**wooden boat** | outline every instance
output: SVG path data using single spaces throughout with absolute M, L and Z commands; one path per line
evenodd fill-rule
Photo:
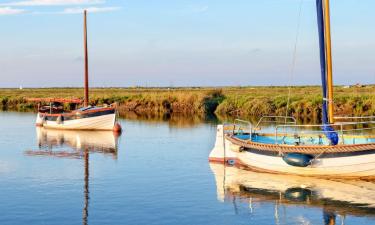
M 116 130 L 118 125 L 116 122 L 117 119 L 116 108 L 111 106 L 105 107 L 96 107 L 88 106 L 66 113 L 46 113 L 40 112 L 37 114 L 36 125 L 41 126 L 47 128 L 57 129 L 76 130 Z
M 247 202 L 246 206 L 247 213 L 252 213 L 256 214 L 258 203 L 275 203 L 275 220 L 283 220 L 282 216 L 290 219 L 290 214 L 288 217 L 288 208 L 284 208 L 284 214 L 278 214 L 277 211 L 281 206 L 300 206 L 307 208 L 321 209 L 324 214 L 329 214 L 340 215 L 341 219 L 347 216 L 358 216 L 375 217 L 375 198 L 373 194 L 375 191 L 375 183 L 361 180 L 333 179 L 327 179 L 287 175 L 263 173 L 245 170 L 234 167 L 221 164 L 210 163 L 210 167 L 215 177 L 217 192 L 217 199 L 222 202 L 227 202 L 240 203 L 236 201 Z M 285 220 L 282 224 L 289 224 Z M 236 208 L 239 209 L 238 204 Z
M 215 146 L 209 156 L 209 161 L 237 165 L 255 170 L 273 173 L 292 174 L 307 176 L 320 176 L 375 179 L 375 135 L 370 133 L 375 130 L 375 116 L 363 117 L 333 117 L 333 93 L 329 19 L 329 0 L 316 0 L 317 6 L 318 23 L 320 38 L 320 52 L 323 96 L 322 115 L 323 124 L 315 125 L 296 125 L 295 119 L 291 117 L 278 117 L 266 116 L 261 118 L 257 125 L 253 126 L 250 122 L 238 120 L 231 124 L 218 125 Z M 272 121 L 276 123 L 273 133 L 262 133 L 260 126 L 265 120 L 268 122 Z M 282 120 L 284 124 L 276 124 Z
M 42 99 L 29 99 L 29 101 L 45 102 L 49 102 L 49 106 L 39 107 L 36 122 L 36 126 L 42 126 L 46 128 L 76 130 L 113 130 L 117 132 L 121 132 L 121 127 L 117 122 L 117 117 L 116 108 L 113 106 L 98 107 L 89 105 L 89 96 L 88 73 L 88 61 L 87 38 L 87 12 L 85 9 L 84 14 L 84 42 L 85 64 L 85 69 L 84 102 L 84 107 L 78 109 L 71 112 L 63 113 L 61 107 L 61 103 L 72 103 L 77 104 L 83 102 L 78 99 L 56 99 L 52 98 Z

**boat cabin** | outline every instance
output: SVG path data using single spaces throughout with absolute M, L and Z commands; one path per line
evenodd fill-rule
M 37 107 L 37 111 L 41 113 L 54 114 L 60 114 L 66 112 L 64 108 L 64 104 L 69 104 L 69 108 L 75 110 L 77 110 L 78 106 L 84 102 L 80 99 L 74 99 L 54 98 L 28 98 L 27 101 L 30 102 L 36 102 L 38 103 Z

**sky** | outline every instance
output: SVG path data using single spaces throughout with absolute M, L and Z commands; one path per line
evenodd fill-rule
M 117 0 L 0 0 L 0 87 L 77 87 L 83 85 L 83 9 L 89 10 L 88 21 L 90 85 L 97 87 L 163 86 L 196 86 L 263 85 L 267 86 L 284 85 L 320 85 L 319 53 L 315 1 L 310 0 Z M 335 84 L 375 83 L 375 0 L 331 0 L 331 16 L 334 80 Z

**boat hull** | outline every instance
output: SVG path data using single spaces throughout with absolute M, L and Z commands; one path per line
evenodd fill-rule
M 38 113 L 36 123 L 37 126 L 43 126 L 44 128 L 53 129 L 76 130 L 113 130 L 116 122 L 116 114 L 114 113 L 104 115 L 100 115 L 91 117 L 61 121 L 43 119 L 43 116 Z
M 375 178 L 375 150 L 347 152 L 343 153 L 323 153 L 313 155 L 316 157 L 311 165 L 306 167 L 299 167 L 290 165 L 282 159 L 282 151 L 278 154 L 270 154 L 270 152 L 254 149 L 246 149 L 237 143 L 233 143 L 230 138 L 226 138 L 223 134 L 223 126 L 219 125 L 218 127 L 215 146 L 211 152 L 208 160 L 212 162 L 228 163 L 258 171 L 273 173 L 288 174 L 307 176 L 332 177 L 359 178 Z

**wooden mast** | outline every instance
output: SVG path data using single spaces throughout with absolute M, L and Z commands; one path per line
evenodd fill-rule
M 87 10 L 84 10 L 84 47 L 85 63 L 85 67 L 84 86 L 84 105 L 86 108 L 89 104 L 89 93 L 88 68 L 88 54 L 87 35 Z
M 326 49 L 325 47 L 326 55 L 327 76 L 328 96 L 327 95 L 328 104 L 328 115 L 329 123 L 334 123 L 334 119 L 333 92 L 333 88 L 332 67 L 332 61 L 331 42 L 331 38 L 330 17 L 330 11 L 329 0 L 324 0 L 324 16 L 325 30 L 324 28 L 325 35 Z

